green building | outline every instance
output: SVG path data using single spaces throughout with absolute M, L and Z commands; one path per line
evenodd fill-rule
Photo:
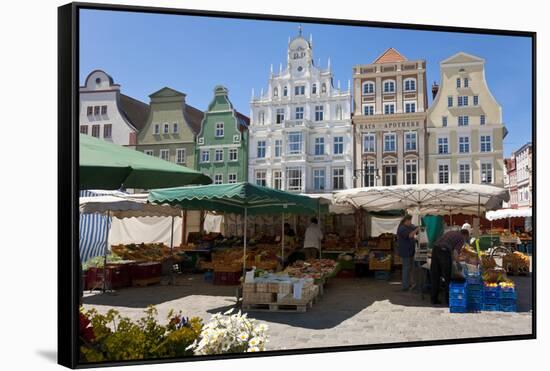
M 191 168 L 195 168 L 195 139 L 203 118 L 203 112 L 185 103 L 185 94 L 170 88 L 165 87 L 150 95 L 150 109 L 149 116 L 145 125 L 139 134 L 136 149 L 150 155 Z
M 205 113 L 197 139 L 196 152 L 196 169 L 212 178 L 214 184 L 233 183 L 248 181 L 248 132 L 249 118 L 235 110 L 228 97 L 228 89 L 222 86 L 216 86 L 214 90 L 214 97 Z

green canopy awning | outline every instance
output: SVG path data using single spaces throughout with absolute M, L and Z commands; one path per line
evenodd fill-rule
M 98 139 L 84 134 L 80 134 L 79 142 L 79 177 L 80 189 L 119 189 L 120 187 L 149 189 L 181 186 L 191 184 L 208 184 L 212 182 L 210 178 L 192 169 L 150 156 L 138 151 Z
M 318 200 L 296 194 L 242 182 L 242 183 L 199 186 L 192 186 L 152 190 L 149 194 L 149 201 L 154 203 L 176 205 L 182 208 L 192 210 L 209 210 L 230 213 L 243 214 L 246 207 L 248 215 L 291 213 L 304 214 L 318 214 Z

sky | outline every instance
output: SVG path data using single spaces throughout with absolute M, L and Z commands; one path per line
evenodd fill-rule
M 277 73 L 280 63 L 286 66 L 288 39 L 297 35 L 299 23 L 292 22 L 249 20 L 97 10 L 80 10 L 80 85 L 92 70 L 101 69 L 110 74 L 125 94 L 149 104 L 149 94 L 167 86 L 185 93 L 187 103 L 204 111 L 212 99 L 214 86 L 221 84 L 228 88 L 230 99 L 237 110 L 248 115 L 252 88 L 258 96 L 261 89 L 267 89 L 271 63 Z M 531 40 L 525 37 L 503 36 L 350 26 L 301 23 L 304 37 L 313 36 L 313 55 L 316 64 L 325 69 L 330 57 L 335 87 L 340 79 L 342 88 L 347 88 L 353 65 L 371 63 L 389 47 L 393 47 L 410 60 L 423 59 L 427 61 L 427 82 L 431 105 L 431 84 L 439 81 L 439 62 L 460 51 L 484 58 L 486 79 L 492 93 L 502 107 L 504 123 L 509 132 L 504 141 L 504 153 L 506 157 L 526 143 L 532 141 L 531 108 L 532 97 L 531 68 Z

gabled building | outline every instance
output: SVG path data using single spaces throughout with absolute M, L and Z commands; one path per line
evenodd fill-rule
M 216 86 L 214 90 L 214 96 L 203 118 L 200 131 L 197 136 L 196 145 L 196 169 L 212 178 L 214 184 L 243 182 L 248 180 L 248 134 L 249 118 L 235 110 L 228 96 L 228 90 L 223 86 Z
M 301 27 L 298 35 L 288 41 L 286 69 L 281 65 L 277 74 L 271 69 L 267 90 L 261 92 L 259 96 L 252 94 L 248 176 L 250 182 L 274 188 L 295 192 L 319 193 L 352 187 L 352 156 L 351 93 L 348 82 L 348 90 L 340 89 L 340 84 L 333 86 L 333 75 L 329 61 L 326 69 L 314 63 L 312 37 L 307 40 L 302 36 Z
M 102 70 L 93 70 L 86 78 L 84 84 L 79 90 L 80 111 L 79 116 L 79 132 L 117 144 L 125 146 L 136 146 L 138 132 L 144 127 L 149 113 L 149 105 L 121 93 L 120 85 L 114 83 L 113 78 Z
M 147 154 L 191 168 L 195 168 L 195 137 L 199 130 L 203 116 L 203 112 L 185 103 L 185 94 L 168 87 L 165 87 L 150 95 L 150 114 L 144 127 L 139 134 L 137 149 Z
M 490 91 L 485 78 L 485 59 L 462 52 L 459 52 L 440 63 L 440 87 L 428 112 L 427 124 L 429 137 L 428 142 L 428 153 L 429 157 L 427 175 L 428 183 L 464 183 L 504 185 L 503 174 L 504 167 L 503 156 L 503 140 L 507 132 L 502 120 L 502 109 Z

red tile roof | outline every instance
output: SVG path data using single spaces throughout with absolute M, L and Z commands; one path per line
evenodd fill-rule
M 407 61 L 407 58 L 402 55 L 395 49 L 391 47 L 390 47 L 376 59 L 373 63 L 373 64 L 394 63 L 400 62 Z

